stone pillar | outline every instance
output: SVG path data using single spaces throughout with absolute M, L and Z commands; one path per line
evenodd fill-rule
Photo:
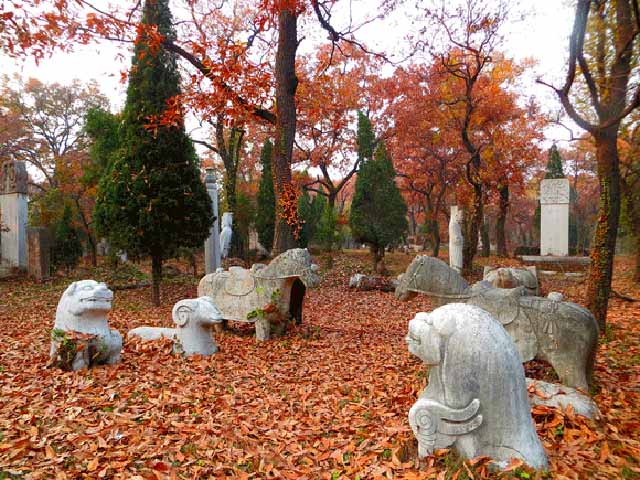
M 28 241 L 28 274 L 38 281 L 42 281 L 50 276 L 50 238 L 48 229 L 41 227 L 28 227 L 27 231 Z
M 0 255 L 2 262 L 11 267 L 15 267 L 25 270 L 27 269 L 27 234 L 26 230 L 28 219 L 27 184 L 28 176 L 24 162 L 11 160 L 3 163 L 0 169 L 0 220 L 2 224 L 0 235 L 0 242 L 1 246 Z
M 540 192 L 541 214 L 541 226 L 540 255 L 568 256 L 569 216 L 570 188 L 568 179 L 546 179 L 541 181 Z
M 462 230 L 460 224 L 462 212 L 458 208 L 457 206 L 452 206 L 451 208 L 449 228 L 449 261 L 450 267 L 458 272 L 462 272 L 463 262 L 463 239 Z
M 208 274 L 214 273 L 221 265 L 221 259 L 219 235 L 218 208 L 218 194 L 215 176 L 214 169 L 206 169 L 205 184 L 209 195 L 211 199 L 213 208 L 214 222 L 210 230 L 210 236 L 205 242 L 205 273 Z

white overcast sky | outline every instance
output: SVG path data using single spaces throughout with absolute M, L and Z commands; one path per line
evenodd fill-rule
M 531 0 L 523 2 L 513 0 L 515 5 L 525 4 L 530 13 L 525 20 L 511 23 L 506 26 L 503 50 L 517 59 L 532 57 L 538 61 L 526 86 L 525 95 L 534 96 L 549 110 L 557 110 L 560 105 L 547 87 L 535 84 L 535 78 L 539 76 L 560 85 L 565 71 L 568 48 L 568 38 L 572 28 L 574 3 L 561 0 Z M 19 72 L 24 77 L 34 77 L 46 82 L 70 83 L 75 77 L 85 82 L 96 78 L 103 93 L 109 97 L 114 110 L 121 108 L 124 102 L 126 86 L 120 83 L 120 71 L 128 69 L 129 55 L 125 55 L 125 63 L 116 60 L 116 54 L 125 47 L 109 43 L 99 45 L 79 46 L 74 53 L 57 54 L 37 65 L 31 60 L 22 63 L 0 56 L 0 72 L 5 73 Z M 407 29 L 407 16 L 398 12 L 389 18 L 374 24 L 358 33 L 358 39 L 370 45 L 386 50 L 385 45 L 393 47 L 401 41 Z M 560 139 L 568 135 L 561 129 L 548 129 L 547 136 L 549 141 Z M 359 4 L 365 6 L 369 0 L 359 0 Z M 303 42 L 301 52 L 310 48 Z M 409 9 L 413 2 L 406 2 Z M 313 40 L 304 40 L 308 44 Z

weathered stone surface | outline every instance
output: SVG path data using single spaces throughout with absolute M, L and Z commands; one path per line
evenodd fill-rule
M 541 233 L 540 237 L 541 247 L 540 252 L 542 256 L 548 255 L 561 256 L 568 255 L 569 208 L 570 196 L 569 180 L 565 179 L 546 179 L 541 181 L 540 192 L 541 214 Z
M 436 304 L 465 301 L 471 296 L 470 286 L 462 276 L 444 262 L 437 258 L 426 256 L 416 256 L 400 279 L 399 284 L 395 292 L 396 297 L 402 300 L 408 300 L 420 293 L 426 294 L 433 298 Z
M 8 193 L 6 194 L 0 194 L 0 216 L 2 223 L 2 227 L 0 230 L 0 257 L 5 264 L 10 268 L 17 268 L 22 270 L 26 270 L 28 265 L 27 246 L 28 204 L 26 193 Z
M 122 337 L 118 331 L 109 329 L 107 314 L 110 310 L 113 298 L 113 294 L 104 283 L 99 283 L 93 280 L 82 280 L 71 284 L 64 292 L 57 307 L 50 354 L 52 364 L 59 366 L 64 369 L 77 370 L 90 367 L 95 364 L 113 364 L 119 362 L 122 346 Z
M 515 288 L 519 286 L 524 286 L 526 294 L 535 296 L 539 294 L 539 287 L 536 268 L 535 266 L 520 269 L 505 267 L 497 267 L 484 266 L 483 280 L 488 281 L 494 288 Z
M 410 321 L 407 339 L 409 351 L 430 367 L 428 385 L 409 412 L 409 422 L 418 441 L 420 457 L 430 455 L 437 449 L 453 446 L 462 457 L 469 459 L 484 455 L 495 459 L 501 466 L 507 464 L 511 458 L 517 458 L 538 469 L 546 468 L 548 464 L 545 452 L 537 436 L 531 416 L 523 369 L 517 349 L 504 329 L 491 315 L 479 308 L 464 304 L 448 304 L 429 313 L 419 313 Z
M 490 289 L 478 289 L 467 303 L 481 307 L 496 317 L 512 337 L 520 352 L 523 363 L 536 358 L 550 362 L 563 384 L 587 390 L 591 377 L 598 341 L 599 332 L 596 320 L 588 310 L 578 304 L 539 297 L 523 296 L 522 287 L 513 290 Z
M 147 327 L 139 327 L 128 332 L 128 338 L 139 337 L 143 340 L 156 340 L 162 338 L 167 338 L 174 341 L 174 353 L 190 356 L 195 354 L 206 355 L 212 355 L 218 351 L 218 347 L 214 340 L 212 333 L 215 325 L 223 321 L 222 314 L 209 297 L 201 297 L 197 298 L 181 300 L 174 305 L 171 315 L 177 328 Z
M 233 213 L 229 212 L 225 212 L 222 217 L 222 230 L 220 234 L 220 250 L 222 258 L 227 258 L 229 253 L 233 232 L 232 228 L 233 224 Z
M 38 281 L 42 281 L 50 276 L 50 237 L 48 229 L 43 227 L 28 227 L 27 231 L 28 243 L 28 272 L 31 277 Z
M 546 298 L 524 295 L 524 287 L 509 289 L 494 288 L 486 281 L 477 282 L 471 289 L 460 275 L 441 261 L 430 257 L 418 256 L 409 266 L 396 290 L 396 296 L 404 301 L 419 293 L 427 294 L 438 304 L 460 301 L 481 307 L 495 317 L 512 337 L 520 353 L 523 362 L 536 358 L 547 361 L 553 366 L 562 383 L 572 387 L 587 389 L 593 367 L 599 334 L 596 320 L 588 310 L 574 303 L 554 300 L 557 296 Z
M 598 419 L 602 416 L 596 404 L 588 395 L 581 393 L 575 389 L 562 385 L 554 384 L 527 378 L 527 383 L 531 405 L 542 405 L 557 408 L 564 411 L 571 405 L 575 413 L 591 419 Z
M 27 194 L 28 175 L 25 162 L 21 161 L 9 160 L 2 163 L 0 167 L 0 195 L 13 194 Z
M 206 172 L 205 182 L 206 188 L 212 203 L 214 221 L 211 227 L 209 236 L 205 242 L 205 253 L 204 257 L 205 261 L 205 273 L 208 274 L 215 272 L 221 265 L 221 254 L 219 232 L 218 207 L 218 193 L 214 170 L 212 169 L 207 169 Z
M 355 274 L 350 278 L 349 285 L 350 288 L 363 291 L 378 290 L 388 292 L 394 291 L 398 284 L 398 280 L 392 279 L 394 280 L 381 276 L 369 276 L 361 274 Z
M 259 313 L 270 305 L 287 321 L 292 318 L 297 323 L 302 323 L 302 306 L 306 288 L 316 286 L 319 281 L 317 265 L 313 264 L 308 249 L 291 249 L 275 258 L 268 266 L 258 264 L 249 269 L 238 267 L 232 267 L 227 271 L 218 271 L 202 278 L 198 287 L 198 295 L 211 297 L 222 313 L 222 317 L 226 320 L 255 323 Z
M 449 263 L 451 267 L 458 272 L 462 272 L 463 262 L 463 241 L 464 243 L 461 227 L 462 213 L 457 206 L 452 206 L 451 208 L 449 228 Z

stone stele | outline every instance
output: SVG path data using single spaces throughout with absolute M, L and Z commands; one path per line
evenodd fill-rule
M 99 283 L 93 280 L 83 280 L 73 283 L 65 290 L 57 306 L 55 322 L 53 331 L 50 355 L 52 364 L 66 370 L 77 370 L 89 367 L 96 364 L 114 364 L 119 362 L 122 348 L 122 337 L 118 331 L 109 328 L 107 315 L 111 308 L 113 298 L 113 294 L 104 283 Z
M 540 190 L 541 216 L 540 253 L 541 256 L 551 255 L 556 256 L 568 256 L 569 209 L 570 197 L 570 188 L 568 179 L 546 179 L 541 181 Z
M 429 456 L 437 449 L 453 446 L 463 458 L 469 459 L 481 456 L 490 456 L 503 469 L 513 457 L 519 459 L 536 469 L 544 469 L 548 467 L 546 454 L 537 435 L 531 415 L 524 373 L 518 352 L 510 337 L 498 321 L 480 308 L 464 304 L 448 304 L 429 313 L 419 313 L 409 323 L 407 342 L 409 351 L 430 367 L 428 385 L 409 412 L 409 423 L 418 441 L 420 457 Z
M 449 228 L 449 263 L 451 267 L 458 272 L 462 272 L 463 262 L 463 244 L 464 242 L 461 228 L 462 212 L 457 206 L 451 206 Z
M 239 267 L 230 267 L 228 271 L 221 270 L 202 278 L 198 287 L 198 296 L 209 296 L 222 313 L 223 319 L 234 321 L 256 323 L 256 339 L 261 340 L 268 340 L 271 330 L 271 320 L 274 316 L 266 316 L 265 313 L 270 312 L 285 322 L 293 319 L 299 325 L 302 321 L 302 309 L 306 288 L 315 286 L 319 283 L 318 266 L 313 264 L 308 249 L 291 249 L 278 256 L 267 266 L 255 263 L 250 270 Z
M 470 287 L 465 279 L 439 259 L 418 255 L 403 274 L 395 293 L 400 300 L 407 300 L 420 293 L 427 295 L 437 304 L 463 302 L 481 307 L 498 320 L 512 337 L 524 363 L 535 358 L 547 361 L 552 365 L 562 383 L 568 386 L 587 390 L 594 364 L 599 332 L 595 318 L 586 308 L 571 302 L 565 302 L 555 294 L 548 298 L 527 296 L 524 286 L 512 289 L 494 288 L 489 282 L 481 281 Z
M 144 340 L 155 340 L 161 338 L 167 338 L 174 341 L 174 352 L 188 356 L 197 354 L 202 355 L 211 355 L 219 351 L 212 334 L 214 325 L 223 322 L 222 314 L 209 297 L 200 297 L 198 298 L 181 300 L 174 305 L 171 315 L 177 328 L 143 327 L 133 329 L 128 332 L 128 338 L 139 337 Z

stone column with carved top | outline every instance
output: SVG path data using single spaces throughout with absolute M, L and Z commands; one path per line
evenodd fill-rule
M 0 257 L 5 265 L 21 269 L 27 269 L 27 230 L 28 214 L 27 187 L 28 175 L 24 162 L 11 160 L 3 162 L 0 168 L 0 243 L 1 247 Z

